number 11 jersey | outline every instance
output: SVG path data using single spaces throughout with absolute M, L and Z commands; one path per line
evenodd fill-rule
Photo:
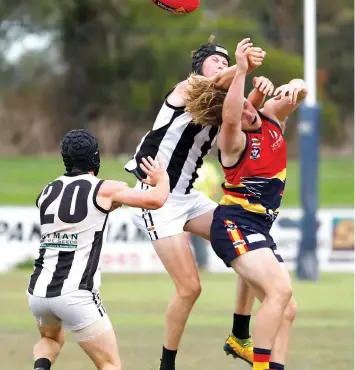
M 103 181 L 92 175 L 80 172 L 66 173 L 47 185 L 38 196 L 36 204 L 40 212 L 41 234 L 39 253 L 34 265 L 34 271 L 31 276 L 28 289 L 29 294 L 41 297 L 54 297 L 78 290 L 87 290 L 97 294 L 101 281 L 100 267 L 99 263 L 109 211 L 105 210 L 98 205 L 96 200 L 99 189 Z

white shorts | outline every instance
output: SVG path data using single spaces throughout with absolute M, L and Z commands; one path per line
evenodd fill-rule
M 29 306 L 39 326 L 51 326 L 62 324 L 64 328 L 71 331 L 75 331 L 83 329 L 89 326 L 105 315 L 107 315 L 98 293 L 93 293 L 86 290 L 78 290 L 76 291 L 59 296 L 50 298 L 34 296 L 28 293 Z
M 152 241 L 179 234 L 183 232 L 185 224 L 189 221 L 213 210 L 217 207 L 217 203 L 216 203 L 202 193 L 193 189 L 190 194 L 181 194 L 171 193 L 163 207 L 157 210 L 146 210 L 138 208 L 130 208 L 132 213 L 132 220 L 136 227 L 147 233 L 149 237 Z M 138 180 L 135 189 L 137 190 L 146 191 L 149 187 Z

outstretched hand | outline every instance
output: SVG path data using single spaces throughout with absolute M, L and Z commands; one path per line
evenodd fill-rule
M 274 91 L 274 86 L 272 82 L 268 78 L 261 76 L 259 77 L 254 77 L 252 83 L 253 81 L 253 87 L 260 92 L 266 96 L 267 95 L 272 96 L 272 95 Z
M 155 186 L 166 178 L 168 178 L 168 175 L 165 168 L 163 163 L 160 159 L 154 160 L 149 156 L 148 159 L 144 158 L 142 158 L 142 162 L 140 165 L 140 167 L 145 174 L 147 175 L 147 179 L 142 179 L 142 182 L 146 184 L 154 187 Z

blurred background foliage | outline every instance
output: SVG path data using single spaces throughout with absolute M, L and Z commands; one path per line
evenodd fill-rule
M 277 85 L 287 83 L 291 78 L 303 78 L 303 32 L 302 7 L 299 0 L 255 0 L 251 2 L 246 0 L 202 1 L 202 8 L 193 14 L 178 16 L 162 11 L 147 0 L 45 0 L 31 2 L 0 0 L 0 12 L 3 16 L 0 23 L 0 104 L 1 154 L 38 154 L 56 151 L 61 136 L 71 128 L 85 127 L 94 131 L 100 138 L 103 153 L 111 155 L 126 152 L 132 152 L 142 133 L 151 127 L 165 95 L 178 81 L 186 78 L 190 70 L 190 52 L 207 40 L 210 34 L 216 34 L 216 42 L 225 45 L 233 57 L 236 44 L 242 37 L 249 37 L 268 52 L 264 65 L 253 74 L 267 76 Z M 353 60 L 354 56 L 353 5 L 352 0 L 318 0 L 318 97 L 322 107 L 321 140 L 323 148 L 346 153 L 352 148 L 353 118 Z M 291 156 L 297 155 L 297 129 L 293 115 L 287 134 Z M 248 91 L 251 87 L 251 76 L 248 80 Z

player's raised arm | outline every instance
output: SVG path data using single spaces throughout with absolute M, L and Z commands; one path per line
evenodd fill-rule
M 146 191 L 141 191 L 130 188 L 125 183 L 109 180 L 104 182 L 100 189 L 98 196 L 110 199 L 113 209 L 123 205 L 145 209 L 158 209 L 162 207 L 167 200 L 170 190 L 169 177 L 163 165 L 160 161 L 155 161 L 149 156 L 147 161 L 144 157 L 140 166 L 143 172 L 147 173 L 147 179 L 141 181 L 150 186 L 153 186 Z
M 247 75 L 253 72 L 257 68 L 262 65 L 265 55 L 266 57 L 266 52 L 261 49 L 262 48 L 256 47 L 251 46 L 248 51 L 248 68 L 246 73 Z M 238 63 L 226 69 L 220 71 L 213 79 L 217 86 L 225 89 L 229 89 L 233 80 L 238 67 Z
M 221 152 L 223 164 L 228 166 L 225 160 L 229 162 L 228 158 L 232 156 L 231 161 L 235 164 L 235 157 L 244 149 L 246 140 L 245 135 L 242 130 L 241 117 L 243 109 L 245 80 L 248 67 L 247 53 L 252 44 L 249 41 L 249 39 L 243 39 L 238 45 L 236 51 L 236 55 L 238 66 L 231 85 L 225 98 L 222 111 L 222 123 L 220 132 L 217 139 L 217 145 Z
M 262 113 L 271 118 L 275 118 L 280 123 L 281 127 L 285 121 L 290 114 L 297 109 L 297 108 L 306 97 L 308 93 L 306 85 L 304 81 L 300 79 L 293 79 L 287 84 L 281 86 L 276 89 L 274 93 L 275 97 L 267 101 L 262 109 Z

